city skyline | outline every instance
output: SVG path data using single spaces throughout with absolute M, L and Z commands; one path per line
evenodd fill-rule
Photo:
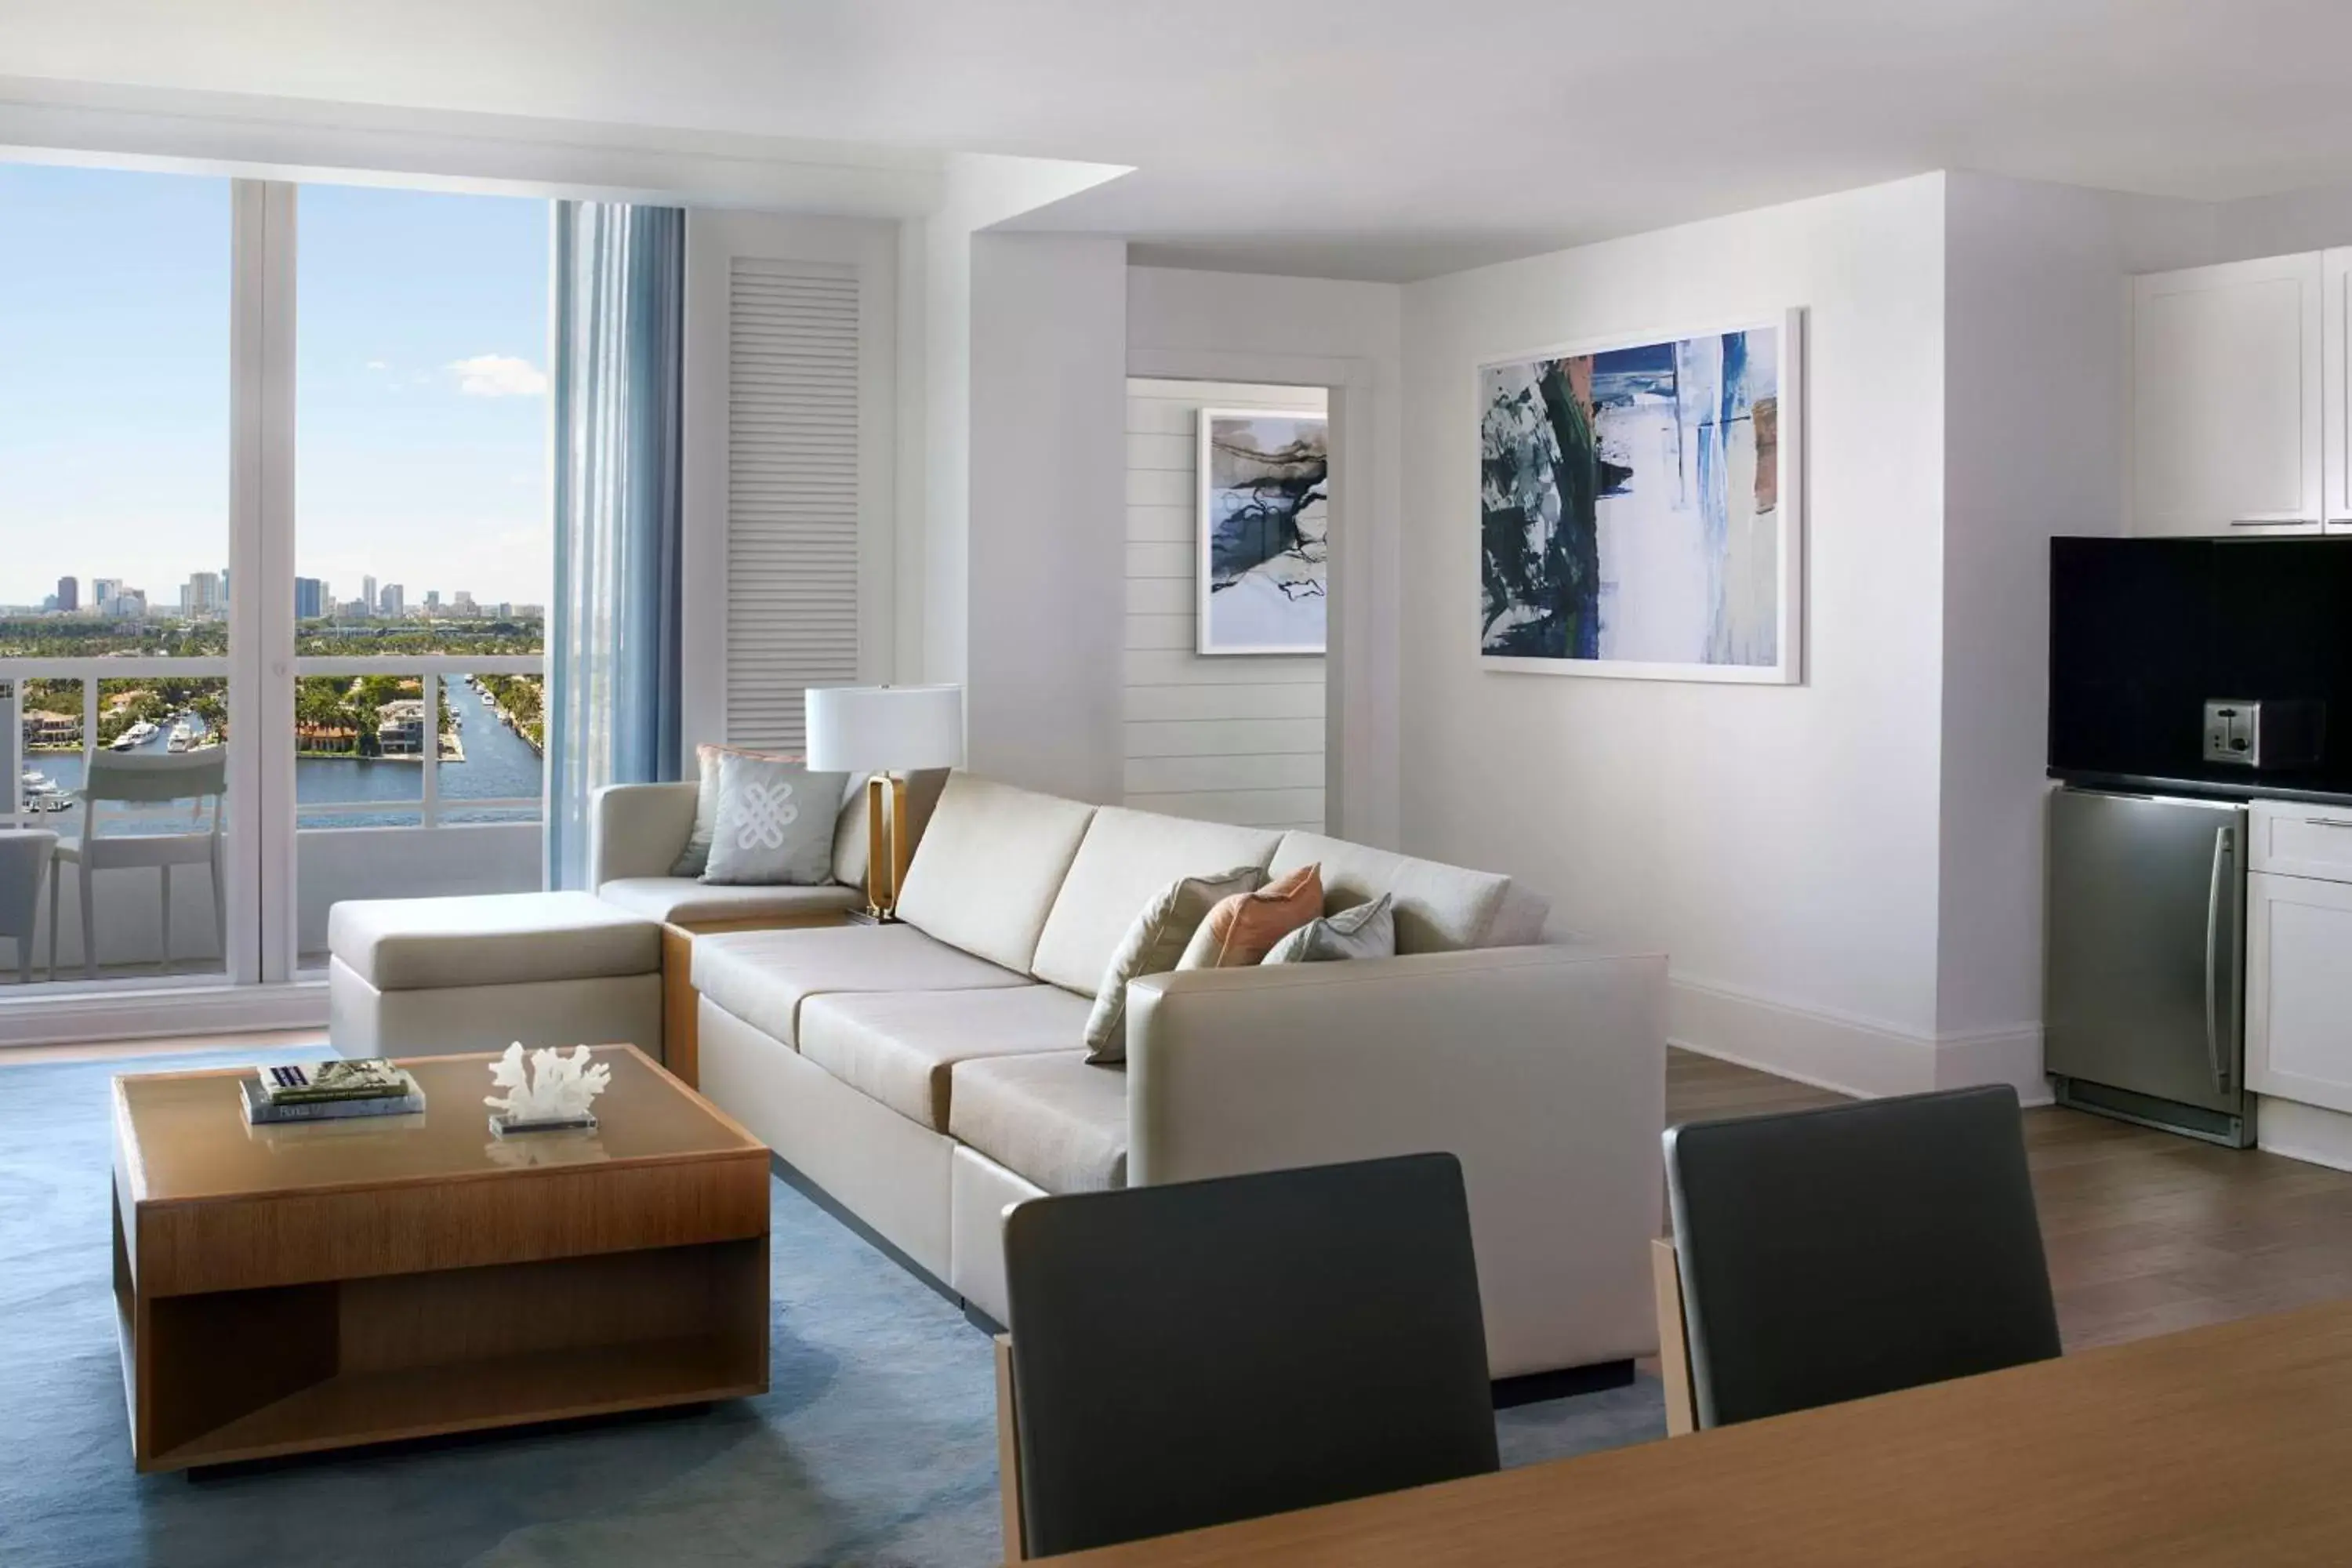
M 21 605 L 0 602 L 0 611 L 83 618 L 107 618 L 110 601 L 137 595 L 148 618 L 208 614 L 217 617 L 227 614 L 230 572 L 226 568 L 191 572 L 169 591 L 162 593 L 123 577 L 74 574 L 59 578 L 54 589 L 39 602 Z M 544 601 L 494 598 L 466 588 L 415 587 L 373 574 L 362 574 L 360 594 L 336 595 L 332 580 L 297 574 L 292 588 L 299 618 L 327 618 L 341 614 L 353 605 L 364 605 L 370 617 L 394 618 L 436 609 L 454 618 L 488 616 L 505 606 L 510 613 L 544 615 Z M 69 604 L 64 592 L 69 584 L 77 589 Z M 89 584 L 87 595 L 79 592 L 82 584 Z
M 305 184 L 298 194 L 298 329 L 295 353 L 297 572 L 354 586 L 364 574 L 409 584 L 465 583 L 481 602 L 546 602 L 551 592 L 547 453 L 549 205 L 541 200 Z M 228 556 L 230 234 L 228 181 L 203 176 L 0 163 L 0 605 L 37 606 L 70 574 L 88 591 L 92 566 L 147 592 L 151 612 L 173 606 L 191 572 L 217 571 Z

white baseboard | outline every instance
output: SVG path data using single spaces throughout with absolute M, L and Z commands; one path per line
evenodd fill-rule
M 1670 981 L 1668 1038 L 1676 1047 L 1843 1094 L 1871 1098 L 1985 1083 L 2011 1083 L 2025 1105 L 2049 1104 L 2052 1096 L 2041 1065 L 2042 1042 L 2039 1026 L 1937 1037 L 1907 1031 L 1886 1023 L 1799 1006 L 1719 984 L 1677 975 Z
M 2257 1146 L 2263 1151 L 2339 1170 L 2352 1171 L 2352 1115 L 2317 1107 L 2265 1096 L 2260 1097 L 2255 1110 Z
M 324 1027 L 328 1017 L 327 987 L 322 980 L 263 986 L 195 985 L 113 994 L 101 991 L 51 997 L 12 999 L 0 1005 L 0 1047 L 81 1044 L 161 1037 Z
M 1939 1036 L 1935 1042 L 1936 1089 L 1947 1089 L 1979 1084 L 2008 1083 L 2017 1089 L 2021 1103 L 2028 1107 L 2053 1103 L 2052 1089 L 2043 1068 L 2042 1028 L 2037 1024 L 1994 1031 Z

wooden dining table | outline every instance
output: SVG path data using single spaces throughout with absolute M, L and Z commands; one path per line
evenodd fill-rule
M 1229 1564 L 1423 1568 L 1447 1564 L 1781 1565 L 2257 1564 L 2352 1563 L 2352 1300 L 2214 1325 L 1899 1393 L 1462 1480 L 1051 1559 L 1078 1568 L 1207 1568 Z

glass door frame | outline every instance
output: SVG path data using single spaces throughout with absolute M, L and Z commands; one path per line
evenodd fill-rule
M 295 461 L 296 185 L 285 181 L 235 180 L 231 523 L 231 804 L 235 820 L 254 824 L 239 871 L 230 879 L 230 926 L 245 939 L 232 984 L 281 984 L 295 980 L 297 933 L 293 722 Z

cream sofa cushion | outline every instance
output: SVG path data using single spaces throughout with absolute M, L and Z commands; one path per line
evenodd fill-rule
M 1533 945 L 1543 942 L 1550 908 L 1549 900 L 1513 879 L 1481 945 L 1490 947 Z
M 1405 954 L 1457 951 L 1483 946 L 1510 885 L 1510 878 L 1406 857 L 1313 833 L 1286 833 L 1275 854 L 1269 872 L 1276 877 L 1307 864 L 1320 863 L 1326 913 L 1337 912 L 1388 893 L 1394 898 L 1397 952 Z
M 1217 876 L 1241 866 L 1264 869 L 1283 837 L 1278 831 L 1234 826 L 1114 807 L 1097 811 L 1065 879 L 1039 939 L 1030 970 L 1040 980 L 1092 994 L 1100 986 L 1111 960 L 1139 913 L 1171 885 L 1182 878 Z
M 1050 1054 L 994 1057 L 957 1063 L 953 1068 L 949 1131 L 959 1141 L 1051 1193 L 1063 1194 L 1124 1186 L 1126 1179 L 1128 1130 L 1127 1076 L 1124 1068 L 1089 1064 L 1081 1050 Z
M 956 772 L 947 781 L 896 906 L 900 919 L 940 941 L 1011 969 L 1029 972 L 1046 918 L 1097 808 Z
M 1034 984 L 984 991 L 833 994 L 810 997 L 801 1008 L 799 1045 L 802 1054 L 851 1087 L 936 1131 L 947 1132 L 950 1120 L 951 1068 L 959 1062 L 996 1056 L 1065 1052 L 1077 1040 L 1087 1019 L 1087 1001 L 1055 986 Z
M 659 926 L 582 890 L 337 902 L 329 912 L 329 946 L 334 957 L 379 991 L 506 984 L 654 973 L 661 968 Z
M 844 992 L 969 991 L 1033 984 L 1026 976 L 988 963 L 908 925 L 819 927 L 719 933 L 694 939 L 691 983 L 703 998 L 784 1043 L 798 1047 L 801 1005 L 810 996 Z
M 607 882 L 598 888 L 598 897 L 628 911 L 656 921 L 689 925 L 704 921 L 814 915 L 863 907 L 865 897 L 856 888 L 836 884 L 816 886 L 706 884 L 691 878 L 655 877 L 623 879 Z

